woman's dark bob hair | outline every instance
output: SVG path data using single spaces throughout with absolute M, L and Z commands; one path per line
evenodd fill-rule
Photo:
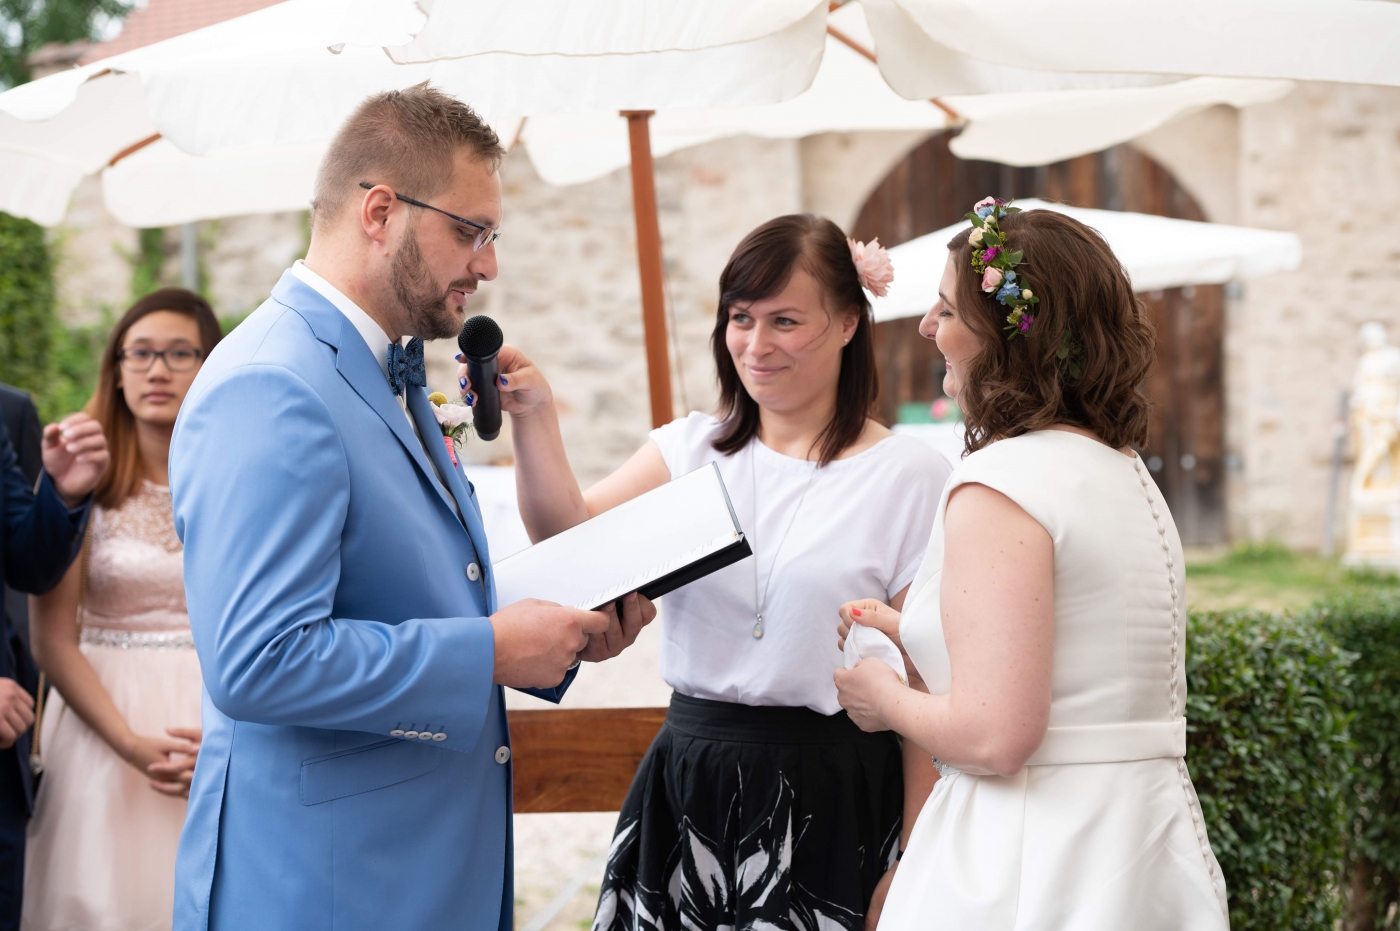
M 981 280 L 971 267 L 970 229 L 955 236 L 948 244 L 958 279 L 953 299 L 959 316 L 978 338 L 981 350 L 967 365 L 959 400 L 966 423 L 965 449 L 970 453 L 998 440 L 1066 423 L 1087 429 L 1113 448 L 1146 446 L 1150 406 L 1144 385 L 1154 358 L 1155 335 L 1120 263 L 1098 232 L 1062 214 L 1045 209 L 1007 214 L 999 223 L 1008 240 L 1008 249 L 1023 251 L 1024 261 L 1015 269 L 1039 298 L 1033 323 L 1025 337 L 1008 340 L 1004 330 L 1007 308 L 981 289 Z M 1074 378 L 1058 354 L 1063 347 L 1072 352 L 1080 374 Z
M 780 216 L 756 228 L 741 241 L 721 274 L 719 307 L 711 341 L 720 390 L 719 415 L 724 424 L 713 445 L 716 450 L 730 456 L 747 446 L 759 434 L 759 407 L 744 387 L 725 341 L 731 308 L 742 307 L 780 294 L 799 267 L 816 280 L 824 296 L 825 308 L 834 320 L 845 313 L 858 315 L 857 329 L 842 351 L 835 412 L 815 442 L 819 464 L 825 466 L 858 440 L 875 405 L 878 389 L 871 315 L 844 233 L 830 220 L 810 214 Z

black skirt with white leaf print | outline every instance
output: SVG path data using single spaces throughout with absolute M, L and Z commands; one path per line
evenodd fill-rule
M 876 883 L 893 862 L 898 847 L 903 801 L 902 764 L 899 742 L 892 733 L 866 734 L 843 713 L 826 717 L 806 708 L 758 707 L 692 698 L 675 694 L 664 725 L 641 764 L 619 816 L 593 926 L 594 931 L 787 931 L 858 931 Z

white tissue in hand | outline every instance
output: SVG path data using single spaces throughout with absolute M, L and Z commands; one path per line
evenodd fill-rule
M 851 669 L 863 659 L 880 659 L 892 668 L 904 684 L 909 684 L 902 655 L 892 639 L 876 628 L 853 622 L 846 638 L 844 650 L 845 668 Z

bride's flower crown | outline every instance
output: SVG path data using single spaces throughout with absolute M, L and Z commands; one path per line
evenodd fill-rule
M 1023 260 L 1023 251 L 1008 250 L 1006 236 L 1000 229 L 999 219 L 1021 210 L 990 195 L 978 202 L 967 216 L 973 225 L 969 240 L 972 247 L 971 264 L 974 271 L 982 276 L 981 289 L 1009 309 L 1004 328 L 1009 341 L 1026 336 L 1036 319 L 1035 309 L 1040 300 L 1026 279 L 1014 270 Z M 1066 330 L 1061 333 L 1055 356 L 1060 369 L 1071 379 L 1079 379 L 1081 372 L 1082 348 Z
M 982 278 L 981 289 L 1010 309 L 1005 328 L 1009 340 L 1028 333 L 1035 320 L 1034 309 L 1039 300 L 1025 279 L 1013 269 L 1023 261 L 1022 250 L 1009 251 L 1006 246 L 1006 235 L 998 228 L 1001 217 L 1021 211 L 994 197 L 987 197 L 977 203 L 967 216 L 974 225 L 969 240 L 972 247 L 971 265 Z

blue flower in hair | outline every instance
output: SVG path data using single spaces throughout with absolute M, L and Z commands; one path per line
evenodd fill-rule
M 1014 272 L 1004 280 L 1002 285 L 995 295 L 996 299 L 1003 304 L 1007 304 L 1008 299 L 1019 297 L 1021 290 L 1020 286 L 1012 280 Z

